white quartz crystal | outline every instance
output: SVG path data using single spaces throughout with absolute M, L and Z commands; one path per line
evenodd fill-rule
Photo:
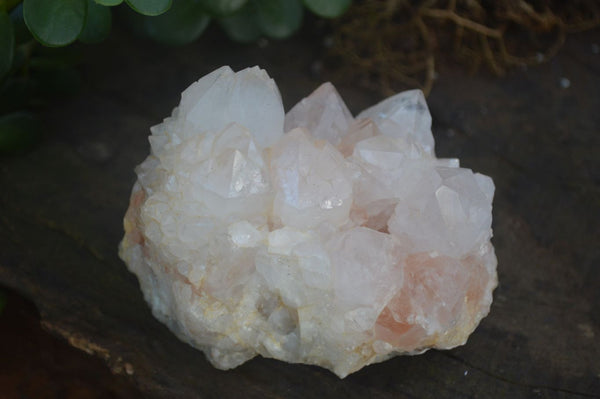
M 165 121 L 151 129 L 151 154 L 136 170 L 138 176 L 125 219 L 125 234 L 119 253 L 138 280 L 155 316 L 169 326 L 181 339 L 202 350 L 217 368 L 233 368 L 257 355 L 327 367 L 342 378 L 370 363 L 382 361 L 396 354 L 418 354 L 430 348 L 448 349 L 462 344 L 489 310 L 496 281 L 496 260 L 491 243 L 491 215 L 494 184 L 490 178 L 459 167 L 458 159 L 436 159 L 429 112 L 423 94 L 417 90 L 400 93 L 353 117 L 332 84 L 325 83 L 285 115 L 278 89 L 266 72 L 256 67 L 236 72 L 225 66 L 197 81 L 182 93 L 181 103 Z

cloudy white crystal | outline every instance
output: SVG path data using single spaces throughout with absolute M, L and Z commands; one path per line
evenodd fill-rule
M 364 111 L 354 119 L 334 87 L 327 82 L 285 114 L 277 87 L 264 71 L 254 67 L 235 73 L 225 66 L 200 79 L 183 92 L 181 103 L 163 123 L 151 128 L 151 155 L 136 169 L 138 177 L 125 218 L 125 234 L 119 253 L 139 279 L 141 288 L 156 317 L 167 324 L 181 339 L 200 349 L 217 368 L 232 368 L 259 354 L 287 361 L 322 365 L 342 377 L 365 366 L 397 354 L 417 354 L 431 348 L 450 348 L 462 344 L 489 310 L 496 281 L 496 263 L 491 238 L 491 204 L 495 185 L 490 178 L 459 167 L 458 160 L 435 158 L 430 114 L 421 91 L 402 92 Z

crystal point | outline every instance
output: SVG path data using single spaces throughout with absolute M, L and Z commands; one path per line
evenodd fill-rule
M 420 90 L 410 90 L 395 95 L 360 113 L 357 118 L 367 118 L 372 120 L 376 123 L 383 134 L 388 136 L 405 138 L 409 138 L 422 146 L 426 153 L 433 154 L 434 146 L 434 140 L 431 131 L 431 127 L 432 119 L 423 94 Z
M 285 130 L 289 131 L 295 128 L 302 127 L 310 131 L 313 137 L 319 139 L 326 140 L 336 147 L 339 144 L 353 121 L 353 117 L 337 91 L 331 83 L 324 83 L 311 94 L 302 100 L 291 109 L 285 116 Z

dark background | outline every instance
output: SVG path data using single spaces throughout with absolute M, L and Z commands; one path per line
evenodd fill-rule
M 81 94 L 53 103 L 42 112 L 46 132 L 39 146 L 23 155 L 0 158 L 0 283 L 7 301 L 0 319 L 0 398 L 203 397 L 297 398 L 312 397 L 437 398 L 509 397 L 514 398 L 600 397 L 600 223 L 600 56 L 595 50 L 600 43 L 599 31 L 571 35 L 556 58 L 540 66 L 513 70 L 500 79 L 485 72 L 473 75 L 451 62 L 438 67 L 439 76 L 428 99 L 433 117 L 437 156 L 460 158 L 462 165 L 491 176 L 497 186 L 494 207 L 494 243 L 498 258 L 499 283 L 491 310 L 465 346 L 448 351 L 431 351 L 416 357 L 399 357 L 364 369 L 342 380 L 320 368 L 257 358 L 229 372 L 213 369 L 199 352 L 182 343 L 150 315 L 136 281 L 116 255 L 122 232 L 122 220 L 135 177 L 132 169 L 147 155 L 149 127 L 161 121 L 178 102 L 180 92 L 203 75 L 226 63 L 236 70 L 257 64 L 266 69 L 279 85 L 286 110 L 325 80 L 332 80 L 354 114 L 381 99 L 380 95 L 339 79 L 335 70 L 322 63 L 324 50 L 321 40 L 306 30 L 290 40 L 237 46 L 212 29 L 196 43 L 178 48 L 163 47 L 116 29 L 102 45 L 86 47 L 82 69 L 85 85 Z

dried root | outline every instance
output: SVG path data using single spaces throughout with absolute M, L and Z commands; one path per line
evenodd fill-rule
M 362 85 L 379 90 L 386 95 L 405 87 L 420 87 L 427 95 L 434 84 L 436 60 L 450 53 L 456 60 L 470 66 L 473 73 L 484 65 L 495 74 L 502 75 L 511 67 L 538 64 L 553 58 L 561 47 L 568 33 L 591 29 L 600 26 L 600 3 L 596 0 L 575 0 L 566 2 L 545 0 L 513 0 L 499 1 L 473 0 L 368 0 L 356 3 L 335 26 L 333 56 L 341 61 L 340 72 L 348 78 L 359 81 Z

